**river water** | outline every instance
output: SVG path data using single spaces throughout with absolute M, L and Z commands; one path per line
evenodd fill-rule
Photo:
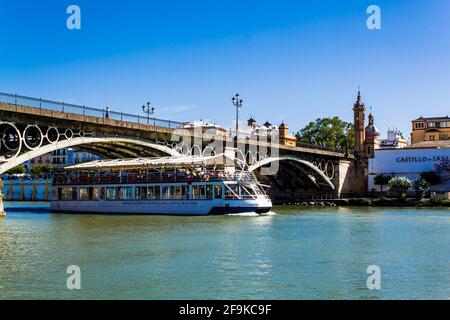
M 0 299 L 254 299 L 450 299 L 450 209 L 382 208 L 323 208 L 275 207 L 273 216 L 231 216 L 185 217 L 50 214 L 46 204 L 22 204 L 8 203 L 8 217 L 0 218 Z M 81 270 L 81 290 L 67 290 L 68 265 L 78 265 Z M 367 268 L 371 265 L 379 266 L 381 273 L 381 289 L 369 290 L 367 286 Z

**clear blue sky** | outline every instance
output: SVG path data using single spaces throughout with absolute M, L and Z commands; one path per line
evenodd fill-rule
M 410 120 L 419 116 L 434 116 L 450 114 L 450 0 L 399 0 L 381 1 L 349 0 L 293 1 L 276 0 L 163 0 L 137 1 L 67 0 L 12 1 L 0 0 L 0 91 L 15 93 L 100 107 L 109 106 L 114 110 L 138 113 L 142 104 L 148 100 L 157 106 L 156 116 L 178 120 L 206 119 L 229 127 L 234 118 L 234 111 L 230 99 L 236 91 L 247 101 L 241 116 L 252 116 L 261 123 L 267 120 L 277 124 L 284 119 L 292 131 L 319 117 L 338 115 L 348 121 L 352 120 L 352 105 L 359 85 L 367 106 L 373 106 L 376 124 L 384 133 L 388 127 L 397 126 L 408 136 L 410 129 Z M 372 31 L 366 28 L 366 8 L 371 4 L 380 5 L 382 12 L 382 30 Z M 71 4 L 80 5 L 82 17 L 82 30 L 69 31 L 66 27 L 66 8 Z

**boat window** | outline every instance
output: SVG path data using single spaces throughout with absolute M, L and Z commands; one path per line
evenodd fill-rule
M 189 186 L 187 185 L 181 185 L 180 188 L 180 195 L 179 199 L 189 199 Z
M 206 186 L 206 199 L 213 199 L 213 185 L 209 185 L 211 184 L 207 185 Z
M 106 195 L 106 199 L 109 200 L 115 200 L 116 198 L 116 187 L 107 187 Z
M 155 188 L 154 186 L 149 186 L 151 187 L 147 187 L 147 198 L 150 199 L 156 199 Z M 157 188 L 159 189 L 159 185 Z
M 98 200 L 98 188 L 96 187 L 90 187 L 89 190 L 89 199 L 92 200 Z
M 192 199 L 200 199 L 200 186 L 196 185 L 193 185 L 192 188 Z
M 82 187 L 80 187 L 79 190 L 80 194 L 79 196 L 79 200 L 80 200 L 84 201 L 89 200 L 89 192 L 88 188 Z
M 217 199 L 222 199 L 222 185 L 214 185 L 214 198 Z
M 72 194 L 71 199 L 72 200 L 77 200 L 77 189 L 76 187 L 72 187 L 71 196 Z
M 66 189 L 64 188 L 58 188 L 58 200 L 63 200 L 65 199 Z
M 164 186 L 163 189 L 163 199 L 171 199 L 173 195 L 174 191 L 174 187 L 172 186 Z
M 195 199 L 205 199 L 205 193 L 206 189 L 204 185 L 196 185 L 192 186 L 192 198 Z
M 118 187 L 118 195 L 120 200 L 128 200 L 133 199 L 133 188 L 131 187 Z
M 181 186 L 176 186 L 174 187 L 174 191 L 173 198 L 176 199 L 181 199 Z
M 204 185 L 200 185 L 199 187 L 200 199 L 205 199 L 206 195 L 205 196 L 206 189 Z
M 160 199 L 161 197 L 161 190 L 160 186 L 156 186 L 154 187 L 155 199 Z
M 225 198 L 228 199 L 234 199 L 239 197 L 239 186 L 236 184 L 228 184 L 226 188 L 225 189 Z
M 106 188 L 102 187 L 100 189 L 100 198 L 101 200 L 105 200 L 105 189 Z
M 135 198 L 138 199 L 145 199 L 147 198 L 147 194 L 148 192 L 147 187 L 141 186 L 139 186 L 135 188 Z

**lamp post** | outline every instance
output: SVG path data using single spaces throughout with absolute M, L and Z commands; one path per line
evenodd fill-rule
M 232 99 L 232 102 L 233 104 L 236 108 L 236 146 L 237 148 L 238 134 L 238 130 L 239 112 L 239 107 L 240 109 L 243 105 L 243 99 L 239 96 L 238 92 Z
M 151 105 L 148 101 L 146 107 L 144 104 L 142 107 L 143 112 L 147 114 L 147 126 L 149 123 L 150 115 L 153 115 L 155 110 L 155 108 L 150 106 Z

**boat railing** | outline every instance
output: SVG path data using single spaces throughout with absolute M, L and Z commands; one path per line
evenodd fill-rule
M 235 181 L 243 181 L 254 182 L 256 177 L 250 172 L 241 171 L 233 173 L 228 173 L 223 171 L 211 170 L 202 172 L 196 173 L 190 173 L 180 172 L 174 173 L 164 172 L 160 173 L 156 172 L 146 173 L 124 173 L 106 172 L 87 174 L 76 173 L 68 174 L 55 174 L 53 181 L 53 185 L 69 185 L 122 184 L 164 183 L 169 183 L 204 182 Z

